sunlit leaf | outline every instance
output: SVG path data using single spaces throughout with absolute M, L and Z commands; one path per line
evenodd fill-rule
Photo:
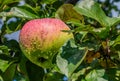
M 2 72 L 6 72 L 4 71 L 9 67 L 11 63 L 7 62 L 9 61 L 1 60 L 0 58 L 0 69 Z
M 103 12 L 99 5 L 99 4 L 96 3 L 92 0 L 87 1 L 89 0 L 84 0 L 80 2 L 78 2 L 78 3 L 74 8 L 77 12 L 81 14 L 95 19 L 100 23 L 103 25 L 104 25 L 108 24 L 105 22 L 104 23 L 106 16 L 104 12 Z M 99 14 L 98 15 L 98 13 L 99 13 Z
M 114 26 L 118 24 L 119 22 L 120 24 L 120 17 L 116 17 L 110 18 L 108 17 L 107 21 L 109 25 L 110 26 Z
M 64 76 L 62 74 L 58 73 L 49 73 L 45 75 L 43 81 L 64 81 L 63 78 Z
M 0 77 L 0 81 L 3 81 L 3 79 L 1 75 Z
M 40 17 L 24 9 L 16 7 L 12 7 L 14 8 L 10 8 L 12 9 L 8 12 L 2 12 L 1 11 L 0 16 L 5 17 L 3 16 L 8 17 L 13 17 L 13 16 L 27 19 L 33 19 L 38 18 Z
M 68 64 L 67 60 L 66 60 L 59 55 L 57 57 L 57 65 L 59 68 L 61 72 L 67 76 L 68 76 Z
M 93 70 L 85 77 L 85 81 L 108 81 L 108 80 L 104 78 L 105 70 L 103 69 L 99 69 L 101 70 Z
M 61 19 L 66 22 L 76 22 L 80 23 L 81 21 L 81 24 L 84 20 L 83 16 L 79 14 L 73 9 L 73 5 L 71 4 L 63 4 L 57 11 L 55 14 L 55 17 Z
M 16 2 L 19 2 L 21 0 L 1 0 L 2 4 L 5 4 L 3 5 L 8 4 Z
M 83 1 L 79 1 L 78 3 L 74 8 L 77 12 L 81 14 L 94 19 L 98 21 L 101 25 L 105 27 L 109 26 L 109 27 L 117 24 L 120 23 L 120 18 L 119 17 L 115 18 L 113 18 L 107 17 L 103 11 L 98 3 L 94 2 L 94 0 L 88 0 L 90 1 L 86 0 L 81 0 Z
M 40 2 L 47 4 L 52 4 L 56 1 L 58 0 L 43 0 Z

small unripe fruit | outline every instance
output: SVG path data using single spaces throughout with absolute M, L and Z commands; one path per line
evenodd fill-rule
M 57 51 L 59 50 L 61 46 L 71 38 L 73 38 L 73 37 L 72 33 L 64 32 L 61 31 L 64 30 L 70 30 L 68 26 L 63 22 L 59 19 L 49 18 L 45 18 L 41 19 L 36 19 L 28 21 L 23 27 L 20 32 L 19 43 L 20 41 L 20 46 L 23 52 L 28 59 L 35 64 L 44 68 L 48 68 L 52 66 L 52 60 Z

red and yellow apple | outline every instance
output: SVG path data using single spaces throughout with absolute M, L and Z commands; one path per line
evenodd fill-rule
M 20 44 L 20 46 L 23 52 L 28 59 L 33 63 L 44 68 L 48 68 L 52 66 L 52 61 L 54 56 L 58 51 L 64 44 L 66 42 L 70 39 L 73 38 L 73 34 L 71 33 L 66 32 L 62 32 L 62 30 L 70 30 L 70 29 L 64 22 L 59 19 L 51 18 L 44 18 L 42 19 L 36 19 L 28 21 L 23 27 L 20 32 L 19 40 Z

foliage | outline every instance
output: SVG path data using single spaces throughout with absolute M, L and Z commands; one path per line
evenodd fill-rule
M 102 8 L 106 5 L 102 5 L 102 3 L 98 0 L 95 1 L 91 0 L 84 0 L 80 1 L 74 5 L 70 4 L 64 4 L 65 0 L 26 0 L 24 4 L 20 5 L 21 0 L 0 0 L 0 17 L 3 22 L 0 32 L 0 81 L 66 81 L 65 78 L 68 81 L 120 81 L 120 28 L 118 27 L 120 22 L 120 17 L 112 17 L 109 13 L 113 6 L 111 8 L 107 8 L 108 7 Z M 32 19 L 43 18 L 47 18 L 45 17 L 54 18 L 58 18 L 64 21 L 71 29 L 70 31 L 62 31 L 65 32 L 69 32 L 74 34 L 74 39 L 72 39 L 65 43 L 58 52 L 58 54 L 54 57 L 53 61 L 54 67 L 50 68 L 51 69 L 42 68 L 30 62 L 24 55 L 21 51 L 20 47 L 19 46 L 19 41 L 13 40 L 15 39 L 9 40 L 5 37 L 6 34 L 10 34 L 20 30 L 25 22 L 26 22 Z M 11 18 L 15 18 L 15 21 L 12 21 Z M 107 1 L 103 4 L 106 4 L 108 0 L 105 0 Z M 104 9 L 106 8 L 108 9 L 109 10 Z M 113 8 L 117 9 L 116 7 Z M 99 3 L 96 2 L 98 1 Z M 102 6 L 99 5 L 101 4 Z M 106 12 L 109 11 L 108 13 Z

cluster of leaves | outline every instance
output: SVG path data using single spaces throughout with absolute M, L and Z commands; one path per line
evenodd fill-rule
M 54 81 L 65 81 L 66 78 L 69 81 L 119 81 L 120 79 L 120 31 L 118 27 L 117 27 L 120 22 L 120 18 L 119 17 L 113 18 L 107 16 L 101 8 L 100 5 L 92 0 L 85 0 L 81 1 L 74 5 L 70 4 L 63 4 L 65 0 L 40 0 L 42 1 L 36 0 L 25 0 L 25 4 L 21 5 L 19 4 L 20 0 L 4 0 L 0 1 L 0 16 L 3 22 L 3 24 L 0 31 L 0 81 Z M 29 20 L 39 18 L 46 18 L 44 17 L 54 18 L 58 18 L 64 21 L 71 29 L 70 31 L 62 31 L 65 32 L 69 32 L 74 34 L 74 39 L 69 41 L 63 46 L 55 57 L 55 65 L 53 68 L 47 69 L 39 67 L 30 62 L 22 53 L 20 49 L 18 41 L 14 40 L 8 40 L 5 36 L 6 34 L 10 34 L 20 30 L 22 28 L 23 24 Z M 15 18 L 15 21 L 11 20 L 11 18 Z

